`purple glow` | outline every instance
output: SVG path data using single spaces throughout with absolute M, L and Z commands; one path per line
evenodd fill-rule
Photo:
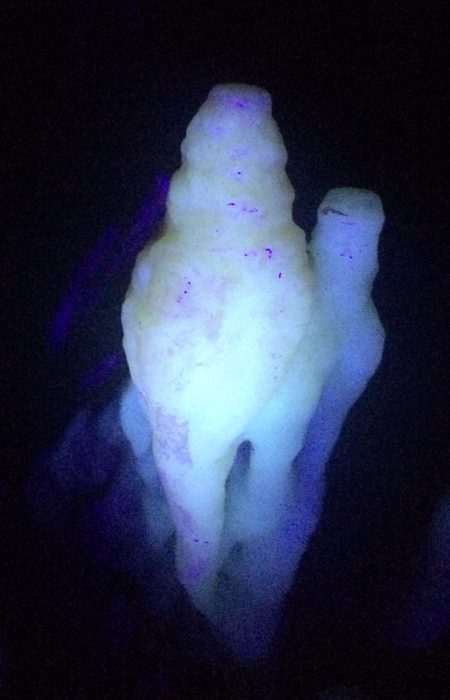
M 134 262 L 137 255 L 154 232 L 163 215 L 169 182 L 169 177 L 165 174 L 161 174 L 151 188 L 148 196 L 138 213 L 130 229 L 125 233 L 119 227 L 113 226 L 107 229 L 87 255 L 75 273 L 68 286 L 65 296 L 54 318 L 50 328 L 50 343 L 54 352 L 61 352 L 66 344 L 68 336 L 75 323 L 77 314 L 85 318 L 95 309 L 108 286 L 115 277 Z
M 93 389 L 101 385 L 112 372 L 121 365 L 125 365 L 125 357 L 123 349 L 120 349 L 100 362 L 84 379 L 82 383 L 82 388 L 88 390 Z
M 101 271 L 107 261 L 111 249 L 117 244 L 121 231 L 116 227 L 111 227 L 105 231 L 98 241 L 85 258 L 82 264 L 75 273 L 68 287 L 65 298 L 58 310 L 51 325 L 50 334 L 51 346 L 55 352 L 61 351 L 66 342 L 68 333 L 73 323 L 76 312 L 83 306 L 90 304 L 98 291 L 89 286 L 93 284 L 97 271 Z
M 144 247 L 160 222 L 165 212 L 165 205 L 169 186 L 170 178 L 167 174 L 161 173 L 151 187 L 148 196 L 139 210 L 133 223 L 128 233 L 123 242 L 122 249 L 114 259 L 115 265 L 113 269 L 114 274 L 119 273 L 131 263 L 133 264 L 137 255 Z

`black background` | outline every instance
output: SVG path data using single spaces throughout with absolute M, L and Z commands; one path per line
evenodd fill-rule
M 380 620 L 391 618 L 405 579 L 413 566 L 437 500 L 449 490 L 447 381 L 448 375 L 445 328 L 448 323 L 448 193 L 445 152 L 448 128 L 447 20 L 433 3 L 374 3 L 210 2 L 100 0 L 96 2 L 3 3 L 2 121 L 5 144 L 2 231 L 2 453 L 6 583 L 1 603 L 7 611 L 4 638 L 15 641 L 4 665 L 15 679 L 29 676 L 19 693 L 23 697 L 114 697 L 109 670 L 74 671 L 67 683 L 67 668 L 83 668 L 78 656 L 48 661 L 53 652 L 49 630 L 32 628 L 35 646 L 27 659 L 18 651 L 30 606 L 29 587 L 20 588 L 19 578 L 33 579 L 26 523 L 21 522 L 21 486 L 40 450 L 52 446 L 80 404 L 111 397 L 127 371 L 120 368 L 94 395 L 80 389 L 79 377 L 121 344 L 120 307 L 133 264 L 107 288 L 101 307 L 75 330 L 63 356 L 53 357 L 48 346 L 48 327 L 73 273 L 105 228 L 115 222 L 127 229 L 158 173 L 172 173 L 179 165 L 179 147 L 190 120 L 215 83 L 242 82 L 264 86 L 272 95 L 274 113 L 289 153 L 288 172 L 297 194 L 293 217 L 308 232 L 313 226 L 316 208 L 329 188 L 348 185 L 373 189 L 382 197 L 386 215 L 374 296 L 388 338 L 382 366 L 364 398 L 350 416 L 328 470 L 325 515 L 305 557 L 287 606 L 279 654 L 270 669 L 250 673 L 231 667 L 220 671 L 201 666 L 178 670 L 178 686 L 198 697 L 262 697 L 269 686 L 273 697 L 314 697 L 317 690 L 334 685 L 358 685 L 376 697 L 448 697 L 445 668 L 449 663 L 450 638 L 410 656 L 401 656 L 383 642 Z M 121 670 L 120 697 L 148 697 L 136 684 L 136 659 Z M 37 592 L 34 599 L 38 608 L 46 594 Z

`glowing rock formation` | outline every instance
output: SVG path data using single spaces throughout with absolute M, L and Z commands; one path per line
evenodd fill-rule
M 271 115 L 271 96 L 259 88 L 242 85 L 217 85 L 188 127 L 182 146 L 182 165 L 172 178 L 161 236 L 138 256 L 122 314 L 125 349 L 133 383 L 139 392 L 152 437 L 152 451 L 176 529 L 177 541 L 176 562 L 179 579 L 195 604 L 230 638 L 239 621 L 248 629 L 266 627 L 265 640 L 271 636 L 280 604 L 320 513 L 322 471 L 348 410 L 361 393 L 381 358 L 384 334 L 369 295 L 377 267 L 377 241 L 384 219 L 380 199 L 370 191 L 350 189 L 331 190 L 321 205 L 308 254 L 303 231 L 292 220 L 293 189 L 284 170 L 287 157 L 280 133 Z M 228 480 L 239 444 L 251 442 L 250 464 L 239 488 L 231 489 Z M 311 493 L 295 479 L 292 462 L 301 450 L 305 470 L 314 475 L 314 487 Z M 233 594 L 235 614 L 231 616 L 223 592 L 225 578 Z M 261 610 L 273 609 L 266 622 L 261 620 Z

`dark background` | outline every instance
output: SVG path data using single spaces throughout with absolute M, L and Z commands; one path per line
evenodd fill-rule
M 6 582 L 2 603 L 7 610 L 5 640 L 17 642 L 26 627 L 34 572 L 27 523 L 21 520 L 21 492 L 30 468 L 40 451 L 53 445 L 77 409 L 86 402 L 99 403 L 114 395 L 127 371 L 122 365 L 94 391 L 83 389 L 80 378 L 121 345 L 120 309 L 133 261 L 113 280 L 107 278 L 101 303 L 76 323 L 63 354 L 51 354 L 47 331 L 73 273 L 107 226 L 115 223 L 127 230 L 158 174 L 176 170 L 186 126 L 215 83 L 246 82 L 266 88 L 272 95 L 274 113 L 289 153 L 287 171 L 297 192 L 293 217 L 308 233 L 314 224 L 315 211 L 328 188 L 349 185 L 375 190 L 382 198 L 386 215 L 374 296 L 388 338 L 381 369 L 348 421 L 328 471 L 327 496 L 322 523 L 307 553 L 288 604 L 277 658 L 268 671 L 273 697 L 314 697 L 314 692 L 329 685 L 357 685 L 378 697 L 448 697 L 444 669 L 449 663 L 450 638 L 406 657 L 386 645 L 381 629 L 392 618 L 438 499 L 450 489 L 448 462 L 448 366 L 445 327 L 448 323 L 448 192 L 445 151 L 448 129 L 447 21 L 433 3 L 366 3 L 214 2 L 100 0 L 96 2 L 3 3 L 2 113 L 6 151 L 2 244 L 2 452 Z M 107 671 L 75 672 L 65 684 L 67 668 L 84 668 L 75 650 L 51 664 L 51 632 L 31 626 L 35 646 L 27 659 L 18 651 L 4 657 L 13 676 L 31 679 L 22 697 L 101 697 L 114 691 Z M 231 668 L 215 672 L 198 662 L 194 683 L 192 668 L 178 670 L 178 683 L 195 686 L 197 697 L 261 697 L 270 684 L 265 675 Z M 136 686 L 139 665 L 135 656 L 120 672 L 120 697 L 148 697 Z M 36 591 L 33 600 L 37 608 L 48 593 Z M 150 663 L 137 642 L 134 650 Z M 30 580 L 22 590 L 17 580 Z

